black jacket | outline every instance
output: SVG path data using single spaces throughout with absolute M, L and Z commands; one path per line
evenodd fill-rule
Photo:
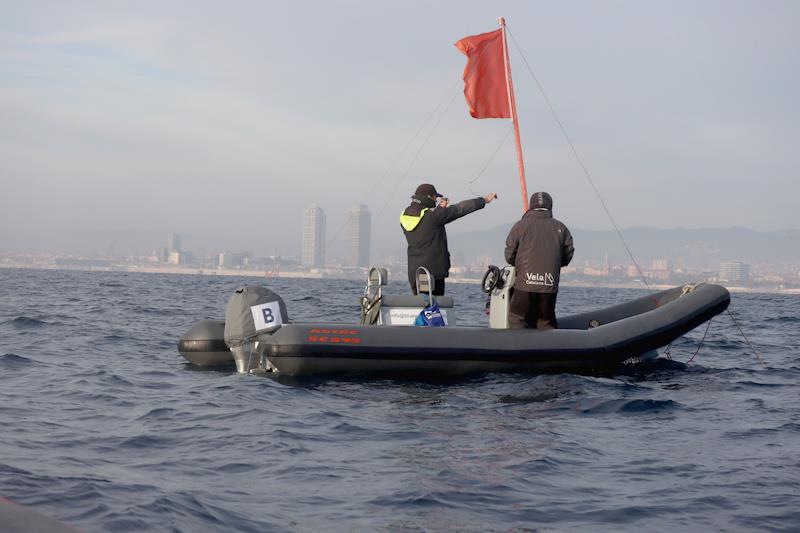
M 573 238 L 565 225 L 553 217 L 551 211 L 531 209 L 524 214 L 522 219 L 513 226 L 506 240 L 505 257 L 508 263 L 516 267 L 514 288 L 521 291 L 541 293 L 557 293 L 560 275 L 560 268 L 569 264 L 574 254 Z
M 413 229 L 408 230 L 401 225 L 408 243 L 408 269 L 409 281 L 414 284 L 417 268 L 424 265 L 434 278 L 444 278 L 448 277 L 450 265 L 450 259 L 445 228 L 446 224 L 484 207 L 486 203 L 483 198 L 469 199 L 447 207 L 434 207 L 434 201 L 427 197 L 414 196 L 411 205 L 405 209 L 401 216 L 401 220 L 407 217 L 421 217 Z

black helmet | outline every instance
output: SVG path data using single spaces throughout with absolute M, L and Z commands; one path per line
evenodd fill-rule
M 530 208 L 533 209 L 541 208 L 549 210 L 552 210 L 553 202 L 552 197 L 546 192 L 536 192 L 531 196 L 530 201 Z

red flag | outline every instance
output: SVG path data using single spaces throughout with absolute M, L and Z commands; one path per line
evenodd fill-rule
M 505 71 L 502 28 L 494 31 L 466 37 L 454 44 L 468 58 L 463 77 L 465 83 L 464 92 L 471 116 L 475 118 L 511 118 Z

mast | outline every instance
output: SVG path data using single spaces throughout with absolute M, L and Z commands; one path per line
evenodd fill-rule
M 500 17 L 498 20 L 502 30 L 502 39 L 507 91 L 510 112 L 513 125 L 520 183 L 523 208 L 523 212 L 527 211 L 529 207 L 525 173 L 518 122 L 509 60 L 506 33 L 506 26 L 504 17 Z

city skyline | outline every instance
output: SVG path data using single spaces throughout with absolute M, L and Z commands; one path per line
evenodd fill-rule
M 337 261 L 324 267 L 305 266 L 295 259 L 277 256 L 257 257 L 248 252 L 220 252 L 204 257 L 187 250 L 178 251 L 173 248 L 167 255 L 168 247 L 162 247 L 148 255 L 136 257 L 99 258 L 66 256 L 46 254 L 33 255 L 0 253 L 0 268 L 26 268 L 176 274 L 234 275 L 264 277 L 278 277 L 362 279 L 368 269 L 364 266 L 358 267 Z M 786 293 L 800 293 L 800 263 L 795 263 L 793 267 L 776 269 L 740 261 L 722 261 L 711 268 L 702 269 L 673 266 L 673 258 L 653 258 L 646 264 L 613 263 L 607 253 L 600 262 L 588 260 L 562 268 L 562 280 L 568 284 L 628 288 L 665 287 L 698 282 L 724 283 L 728 287 L 739 290 Z M 493 263 L 491 257 L 479 256 L 453 266 L 451 270 L 451 281 L 478 282 L 488 266 Z M 405 261 L 382 258 L 374 264 L 387 268 L 392 279 L 402 276 L 407 267 Z M 174 245 L 182 236 L 171 233 L 168 237 L 168 244 Z M 351 212 L 360 213 L 363 206 L 356 206 Z
M 747 228 L 680 228 L 669 230 L 639 227 L 621 229 L 636 259 L 643 262 L 658 260 L 680 265 L 688 260 L 693 263 L 702 263 L 705 257 L 712 264 L 743 259 L 752 264 L 800 264 L 800 231 L 778 232 L 760 232 Z M 113 231 L 103 230 L 80 235 L 63 236 L 55 234 L 50 242 L 31 247 L 23 245 L 16 249 L 0 249 L 0 254 L 47 254 L 67 256 L 106 257 L 155 254 L 161 261 L 167 262 L 171 254 L 177 251 L 171 244 L 180 240 L 180 250 L 191 250 L 198 258 L 208 254 L 247 252 L 250 256 L 280 256 L 302 260 L 302 233 L 295 238 L 295 250 L 275 247 L 268 238 L 251 241 L 236 235 L 204 235 L 163 232 Z M 619 234 L 613 231 L 599 231 L 572 227 L 577 242 L 576 261 L 590 259 L 593 264 L 605 264 L 611 259 L 618 264 L 633 259 L 625 253 Z M 500 261 L 505 237 L 511 226 L 505 225 L 475 232 L 449 232 L 449 238 L 454 257 L 461 256 L 465 259 L 489 255 Z M 402 239 L 388 242 L 372 238 L 369 257 L 404 257 L 406 244 Z M 333 259 L 337 264 L 345 259 L 347 240 L 345 223 L 331 235 L 326 233 L 326 250 L 332 245 L 339 253 Z

